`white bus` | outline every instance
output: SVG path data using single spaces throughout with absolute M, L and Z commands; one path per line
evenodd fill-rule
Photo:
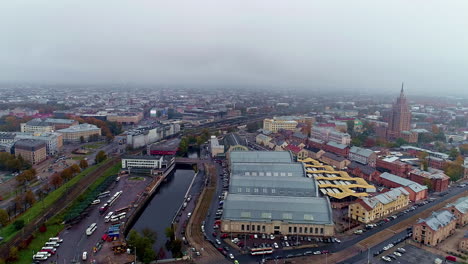
M 105 222 L 109 222 L 109 221 L 111 218 L 113 214 L 113 212 L 109 212 L 105 217 L 104 221 L 105 219 Z
M 126 213 L 125 212 L 115 215 L 113 215 L 110 220 L 111 222 L 115 222 L 126 217 Z
M 92 223 L 86 230 L 86 235 L 88 236 L 92 235 L 93 232 L 97 229 L 97 225 L 96 223 Z

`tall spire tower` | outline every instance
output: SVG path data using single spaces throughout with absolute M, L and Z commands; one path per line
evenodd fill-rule
M 411 114 L 404 92 L 404 83 L 402 83 L 400 95 L 397 99 L 393 106 L 392 113 L 389 121 L 388 132 L 388 136 L 394 139 L 400 137 L 402 132 L 410 130 Z

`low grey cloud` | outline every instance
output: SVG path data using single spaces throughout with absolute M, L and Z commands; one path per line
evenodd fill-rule
M 461 93 L 468 88 L 468 33 L 468 1 L 403 0 L 387 1 L 357 0 L 353 1 L 224 1 L 216 0 L 184 1 L 143 1 L 104 0 L 100 1 L 36 0 L 17 0 L 0 2 L 0 81 L 36 82 L 105 83 L 179 84 L 183 85 L 256 86 L 290 89 L 354 89 L 364 91 L 387 91 L 397 89 L 403 79 L 411 92 L 425 91 Z

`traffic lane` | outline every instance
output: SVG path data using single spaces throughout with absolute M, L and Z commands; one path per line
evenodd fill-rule
M 383 249 L 383 247 L 388 245 L 389 244 L 394 242 L 399 239 L 403 238 L 407 235 L 407 231 L 403 231 L 382 242 L 370 248 L 370 250 L 364 250 L 359 253 L 356 255 L 342 262 L 339 263 L 341 264 L 352 263 L 356 263 L 363 260 L 367 260 L 368 255 L 370 259 L 374 258 L 374 253 L 378 251 Z M 387 255 L 394 251 L 394 249 L 398 248 L 399 247 L 403 247 L 405 244 L 404 240 L 403 242 L 396 244 L 389 250 L 387 250 L 382 253 L 378 255 L 380 257 L 384 255 Z

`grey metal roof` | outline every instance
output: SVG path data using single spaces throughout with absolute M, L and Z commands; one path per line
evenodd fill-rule
M 329 200 L 325 197 L 296 197 L 274 196 L 251 195 L 233 194 L 228 194 L 224 204 L 224 208 L 223 219 L 239 221 L 251 221 L 262 222 L 281 221 L 289 223 L 314 224 L 318 224 L 333 225 L 332 213 Z
M 145 160 L 160 160 L 161 158 L 161 156 L 155 155 L 126 155 L 121 158 L 123 159 L 128 159 Z
M 72 124 L 76 122 L 75 120 L 69 119 L 61 119 L 51 118 L 47 118 L 43 121 L 50 123 L 63 124 Z
M 326 157 L 330 159 L 334 160 L 338 162 L 341 162 L 347 159 L 342 156 L 336 155 L 330 152 L 325 152 L 327 153 L 324 153 L 322 157 Z
M 380 175 L 380 178 L 386 179 L 393 182 L 397 183 L 403 186 L 406 186 L 412 189 L 413 191 L 418 192 L 427 189 L 427 186 L 423 185 L 420 184 L 415 182 L 398 176 L 393 174 L 387 173 L 389 172 L 384 172 L 384 173 Z
M 358 147 L 354 146 L 350 148 L 350 153 L 351 153 L 362 156 L 367 157 L 371 156 L 374 152 L 372 150 Z
M 327 145 L 338 148 L 339 149 L 345 149 L 347 146 L 343 144 L 341 144 L 334 142 L 331 141 L 327 143 Z
M 302 163 L 279 163 L 271 162 L 269 163 L 265 162 L 259 163 L 245 162 L 236 162 L 231 164 L 231 175 L 252 176 L 280 176 L 305 177 L 305 171 Z
M 435 231 L 439 229 L 440 227 L 447 226 L 451 221 L 455 220 L 455 216 L 450 212 L 446 210 L 441 210 L 443 211 L 433 212 L 431 216 L 425 219 L 421 219 L 418 221 L 418 225 L 420 223 L 424 223 L 428 225 L 431 229 Z
M 445 207 L 449 207 L 453 206 L 459 211 L 464 214 L 468 212 L 468 196 L 466 197 L 462 197 L 458 199 L 457 200 L 456 202 L 449 204 Z
M 230 153 L 230 160 L 231 164 L 237 162 L 252 162 L 259 163 L 263 162 L 270 163 L 282 162 L 284 163 L 293 161 L 293 158 L 290 152 L 286 151 L 251 151 L 247 152 L 239 151 L 234 151 Z
M 42 120 L 43 119 L 38 118 L 30 120 L 26 124 L 29 126 L 51 126 L 51 124 Z
M 84 123 L 82 124 L 76 125 L 68 127 L 68 128 L 58 130 L 55 132 L 67 133 L 71 132 L 84 131 L 92 131 L 100 129 L 96 126 L 91 124 Z
M 7 132 L 0 132 L 0 139 L 15 139 L 16 135 L 15 133 Z
M 364 202 L 372 208 L 373 208 L 379 203 L 381 203 L 385 205 L 397 200 L 402 194 L 408 196 L 409 196 L 409 194 L 404 188 L 400 187 L 392 189 L 390 191 L 383 193 L 373 197 L 365 197 L 361 198 Z
M 313 197 L 318 196 L 318 191 L 316 185 L 315 178 L 299 177 L 282 177 L 266 176 L 262 177 L 256 176 L 240 176 L 232 176 L 229 188 L 229 193 L 239 193 L 255 195 L 285 196 L 292 196 Z

